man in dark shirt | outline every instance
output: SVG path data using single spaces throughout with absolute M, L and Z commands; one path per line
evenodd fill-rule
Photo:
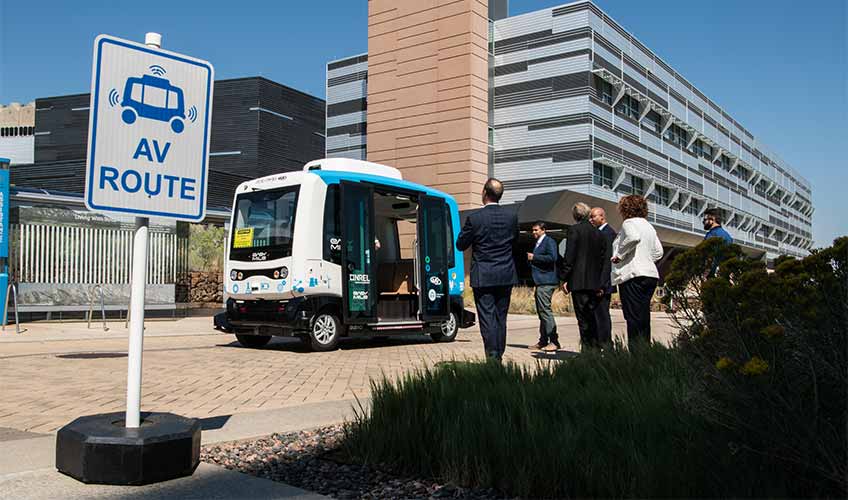
M 606 244 L 602 233 L 589 222 L 589 206 L 582 202 L 574 205 L 572 212 L 575 223 L 568 228 L 565 254 L 559 278 L 564 281 L 563 290 L 572 295 L 572 301 L 577 318 L 582 348 L 597 347 L 599 343 L 598 331 L 595 310 L 603 291 L 604 281 L 602 277 L 605 267 L 605 263 L 610 257 L 606 252 Z
M 536 241 L 533 252 L 528 252 L 527 256 L 531 269 L 531 273 L 535 286 L 535 304 L 540 323 L 540 339 L 531 349 L 543 349 L 551 343 L 557 349 L 561 348 L 558 338 L 555 319 L 551 307 L 552 297 L 559 283 L 556 268 L 556 262 L 559 257 L 557 243 L 550 237 L 546 235 L 546 224 L 542 221 L 538 221 L 532 227 L 532 233 Z
M 517 217 L 514 212 L 499 205 L 499 201 L 503 194 L 503 183 L 491 177 L 485 184 L 482 194 L 483 207 L 468 216 L 456 242 L 456 248 L 462 252 L 471 247 L 471 281 L 485 353 L 488 358 L 500 362 L 504 354 L 506 343 L 506 324 L 512 288 L 517 281 L 513 250 L 518 238 L 518 228 Z
M 605 259 L 603 274 L 603 294 L 599 297 L 599 301 L 595 311 L 595 315 L 598 331 L 598 339 L 601 347 L 609 347 L 612 343 L 612 329 L 610 313 L 610 307 L 611 295 L 615 292 L 615 288 L 611 284 L 611 264 L 610 259 Z M 593 226 L 597 227 L 604 237 L 606 246 L 606 251 L 607 255 L 611 256 L 613 243 L 617 235 L 616 231 L 607 223 L 604 209 L 599 207 L 591 208 L 590 215 L 590 221 Z

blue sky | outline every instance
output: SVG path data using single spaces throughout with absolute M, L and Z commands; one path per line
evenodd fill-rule
M 801 2 L 794 0 L 711 0 L 707 2 L 682 2 L 678 0 L 596 0 L 598 5 L 785 159 L 812 182 L 815 202 L 814 235 L 817 245 L 827 245 L 835 236 L 848 234 L 848 218 L 844 192 L 848 187 L 848 163 L 844 147 L 848 139 L 846 120 L 846 1 L 840 0 Z M 325 96 L 325 61 L 367 51 L 367 0 L 198 2 L 194 1 L 24 1 L 0 0 L 0 103 L 26 102 L 39 97 L 88 92 L 93 38 L 101 32 L 142 42 L 145 31 L 163 33 L 163 47 L 212 61 L 218 78 L 260 75 L 321 97 Z M 510 0 L 510 13 L 515 15 L 568 2 L 549 0 Z

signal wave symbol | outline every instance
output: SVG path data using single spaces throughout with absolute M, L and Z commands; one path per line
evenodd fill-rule
M 156 76 L 161 76 L 165 74 L 166 70 L 162 67 L 158 65 L 152 65 L 148 67 L 150 68 L 149 69 L 152 74 Z
M 109 95 L 109 102 L 112 107 L 116 106 L 118 104 L 120 96 L 116 89 L 115 90 L 114 88 L 110 90 Z
M 195 106 L 193 106 L 188 110 L 187 115 L 188 119 L 193 123 L 196 121 L 197 117 L 197 110 Z

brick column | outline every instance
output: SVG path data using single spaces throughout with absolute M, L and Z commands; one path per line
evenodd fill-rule
M 400 168 L 405 179 L 437 188 L 454 196 L 462 209 L 480 206 L 480 193 L 488 174 L 488 0 L 451 1 L 447 0 L 368 0 L 368 131 L 367 160 Z

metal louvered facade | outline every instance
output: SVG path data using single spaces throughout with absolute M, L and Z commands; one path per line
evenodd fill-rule
M 652 223 L 696 237 L 702 235 L 701 216 L 708 207 L 722 209 L 726 228 L 737 242 L 773 258 L 780 254 L 803 256 L 812 248 L 812 193 L 810 183 L 724 110 L 590 1 L 580 1 L 490 22 L 490 80 L 489 161 L 491 174 L 505 182 L 504 202 L 521 202 L 526 196 L 565 189 L 614 202 L 625 194 L 636 193 L 648 197 Z M 327 153 L 360 158 L 351 152 L 364 151 L 366 83 L 366 55 L 328 64 Z
M 367 86 L 367 53 L 327 63 L 327 70 L 326 147 L 325 158 L 339 157 L 366 160 L 366 108 Z
M 613 201 L 633 192 L 649 198 L 652 222 L 662 227 L 702 235 L 700 217 L 706 208 L 718 207 L 724 212 L 725 226 L 737 242 L 764 251 L 770 259 L 779 254 L 805 255 L 812 244 L 811 217 L 813 212 L 811 184 L 721 108 L 591 2 L 582 1 L 494 21 L 489 49 L 494 56 L 492 141 L 493 175 L 504 181 L 507 201 L 520 201 L 532 194 L 566 189 Z

